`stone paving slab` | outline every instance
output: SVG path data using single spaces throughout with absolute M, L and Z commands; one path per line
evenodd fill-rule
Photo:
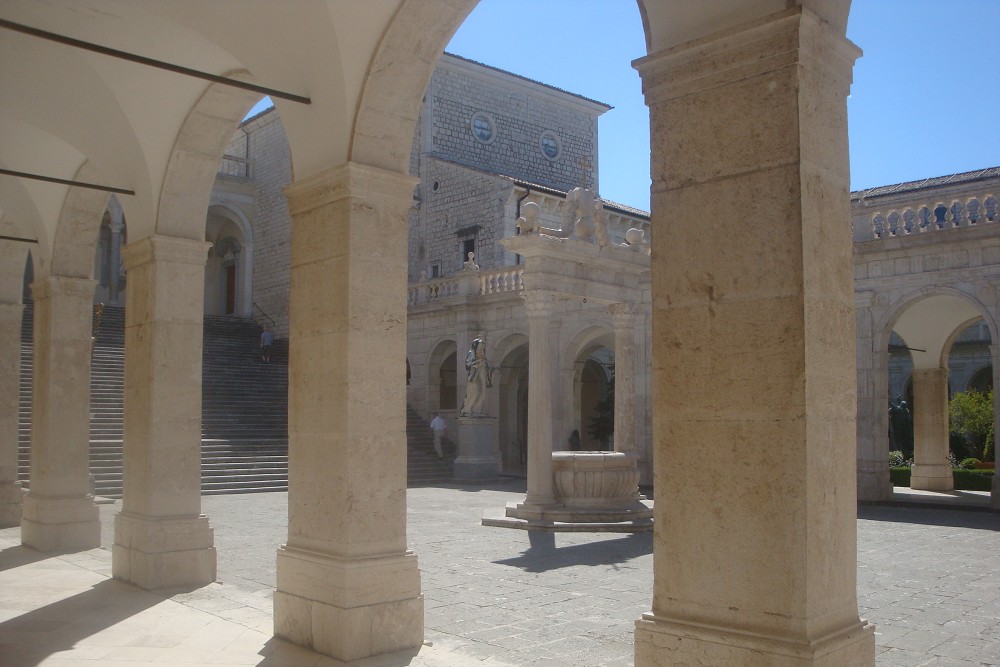
M 595 667 L 632 665 L 633 621 L 649 608 L 652 586 L 652 534 L 541 534 L 480 526 L 481 515 L 523 495 L 522 480 L 481 489 L 464 487 L 410 489 L 408 539 L 419 559 L 425 602 L 425 645 L 418 651 L 352 662 L 363 667 L 513 665 Z M 58 667 L 72 665 L 254 665 L 260 667 L 340 667 L 344 664 L 270 637 L 276 548 L 285 540 L 286 493 L 204 497 L 203 506 L 215 529 L 220 581 L 196 590 L 165 595 L 145 592 L 109 579 L 113 514 L 120 505 L 101 506 L 104 548 L 51 558 L 19 546 L 19 529 L 0 530 L 0 665 Z M 859 603 L 862 615 L 876 624 L 877 665 L 892 666 L 976 667 L 1000 664 L 1000 514 L 906 507 L 865 507 L 859 509 Z

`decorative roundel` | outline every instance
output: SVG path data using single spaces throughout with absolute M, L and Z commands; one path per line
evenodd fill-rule
M 487 144 L 491 143 L 495 138 L 495 125 L 493 119 L 487 114 L 483 112 L 478 112 L 472 117 L 470 126 L 473 136 L 482 143 Z
M 540 149 L 544 157 L 550 160 L 556 160 L 559 156 L 561 152 L 561 145 L 558 136 L 554 132 L 546 130 L 540 136 L 539 143 Z

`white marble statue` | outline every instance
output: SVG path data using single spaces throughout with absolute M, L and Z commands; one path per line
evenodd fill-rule
M 473 340 L 471 347 L 467 354 L 465 366 L 468 380 L 465 397 L 460 412 L 460 416 L 484 416 L 486 394 L 486 390 L 492 386 L 492 373 L 493 369 L 488 362 L 486 355 L 486 348 L 484 339 L 480 337 Z

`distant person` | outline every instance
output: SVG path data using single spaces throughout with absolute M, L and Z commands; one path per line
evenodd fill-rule
M 260 340 L 261 359 L 265 363 L 270 363 L 271 354 L 271 350 L 273 343 L 273 334 L 268 325 L 264 325 Z
M 571 434 L 568 440 L 570 448 L 570 451 L 581 451 L 582 446 L 579 431 L 574 429 Z
M 433 432 L 433 437 L 434 447 L 438 457 L 443 459 L 442 442 L 442 438 L 447 432 L 447 425 L 444 419 L 437 413 L 435 413 L 434 417 L 430 423 L 430 427 Z

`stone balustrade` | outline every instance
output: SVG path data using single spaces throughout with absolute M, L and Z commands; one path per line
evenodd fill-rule
M 250 179 L 252 174 L 251 165 L 251 160 L 241 157 L 225 154 L 219 164 L 218 174 L 222 175 Z
M 517 292 L 523 290 L 523 266 L 505 268 L 483 272 L 480 278 L 480 294 L 485 295 L 509 292 Z
M 985 193 L 980 195 L 961 199 L 954 199 L 948 203 L 941 201 L 932 203 L 922 202 L 873 212 L 869 217 L 873 238 L 884 239 L 965 227 L 971 227 L 998 222 L 1000 215 L 997 197 L 992 194 Z
M 433 303 L 453 297 L 491 295 L 523 291 L 523 267 L 516 266 L 484 271 L 466 271 L 447 277 L 423 281 L 411 284 L 408 289 L 408 305 L 412 306 Z

